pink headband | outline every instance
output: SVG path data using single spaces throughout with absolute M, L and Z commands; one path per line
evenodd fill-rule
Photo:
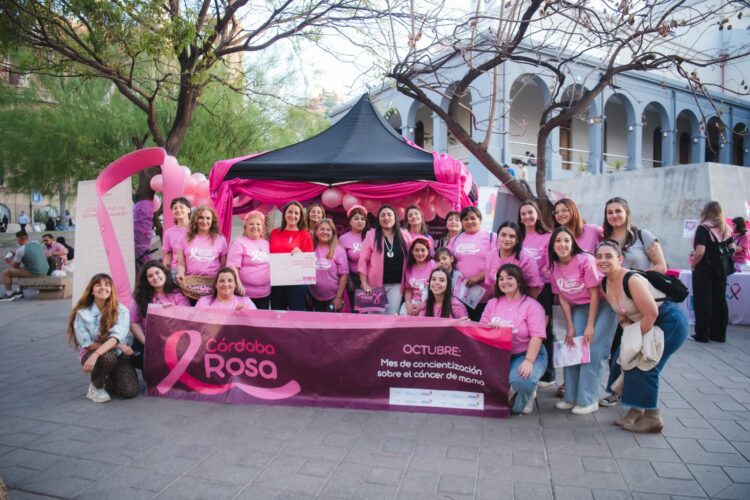
M 351 218 L 351 214 L 354 210 L 359 209 L 363 210 L 367 216 L 368 212 L 367 210 L 364 206 L 360 205 L 353 205 L 347 212 L 347 218 Z
M 261 212 L 257 210 L 253 210 L 244 215 L 243 219 L 243 223 L 246 223 L 248 219 L 252 216 L 256 216 L 260 217 L 264 222 L 265 220 L 265 215 Z

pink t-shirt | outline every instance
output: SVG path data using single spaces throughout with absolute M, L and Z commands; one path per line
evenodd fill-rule
M 357 272 L 359 259 L 362 248 L 363 239 L 361 234 L 356 234 L 350 231 L 346 233 L 339 238 L 339 245 L 346 251 L 350 272 L 355 273 Z
M 242 310 L 255 310 L 257 309 L 255 305 L 249 297 L 233 295 L 231 301 L 227 302 L 221 302 L 215 299 L 211 296 L 206 296 L 199 299 L 194 307 L 197 309 L 221 309 L 236 310 L 238 306 L 242 306 Z
M 733 261 L 741 264 L 750 261 L 750 232 L 747 232 L 741 236 L 735 238 L 736 251 L 733 256 Z
M 226 266 L 238 268 L 239 276 L 248 296 L 252 298 L 260 298 L 267 297 L 271 292 L 270 278 L 269 245 L 268 241 L 261 239 L 253 240 L 245 236 L 241 236 L 233 241 L 229 249 Z
M 540 276 L 545 284 L 549 282 L 549 281 L 542 271 L 548 266 L 548 247 L 551 233 L 546 233 L 540 234 L 535 231 L 527 232 L 527 233 L 522 244 L 524 250 L 525 250 L 535 259 Z
M 449 243 L 448 248 L 455 255 L 455 263 L 454 267 L 467 279 L 485 271 L 487 254 L 491 252 L 494 247 L 495 235 L 482 230 L 480 230 L 473 234 L 465 233 L 460 233 Z M 489 298 L 490 290 L 484 283 L 480 283 L 487 291 L 485 299 Z
M 430 260 L 422 264 L 416 264 L 410 269 L 407 268 L 404 275 L 404 289 L 410 289 L 412 293 L 412 304 L 419 304 L 426 300 L 430 274 L 436 266 L 435 260 Z
M 155 294 L 151 302 L 153 304 L 184 306 L 190 306 L 190 300 L 180 292 L 176 290 L 168 294 Z M 130 322 L 139 324 L 145 331 L 145 318 L 140 316 L 137 303 L 133 300 L 130 305 L 129 309 L 130 315 Z
M 493 289 L 497 273 L 500 267 L 505 264 L 513 264 L 518 265 L 521 269 L 528 288 L 541 288 L 544 284 L 540 276 L 537 264 L 532 255 L 522 248 L 518 258 L 513 254 L 509 257 L 501 258 L 496 250 L 487 255 L 485 278 L 485 285 Z
M 584 224 L 582 233 L 580 237 L 576 239 L 576 242 L 582 250 L 593 255 L 595 252 L 597 244 L 603 239 L 603 231 L 601 227 L 593 224 Z
M 596 267 L 594 257 L 586 252 L 573 256 L 568 264 L 561 266 L 559 262 L 555 262 L 551 270 L 551 284 L 553 293 L 562 295 L 569 303 L 577 305 L 589 304 L 591 296 L 589 290 L 591 288 L 598 287 L 603 277 Z
M 340 276 L 349 274 L 349 269 L 346 251 L 339 245 L 337 245 L 334 252 L 333 259 L 328 259 L 327 255 L 330 249 L 326 246 L 319 246 L 315 251 L 316 285 L 309 285 L 309 291 L 314 298 L 320 301 L 326 301 L 334 299 L 338 289 Z
M 45 256 L 49 258 L 53 257 L 53 253 L 58 252 L 63 252 L 63 255 L 67 255 L 68 251 L 66 247 L 60 243 L 55 241 L 50 247 L 44 246 Z
M 488 324 L 493 322 L 503 326 L 512 328 L 512 354 L 518 354 L 526 352 L 530 341 L 532 337 L 546 338 L 546 325 L 544 308 L 535 300 L 527 296 L 521 296 L 511 301 L 506 296 L 490 299 L 482 315 L 480 322 Z
M 163 253 L 170 252 L 171 254 L 171 260 L 170 267 L 176 268 L 178 264 L 176 250 L 183 247 L 186 234 L 188 229 L 187 226 L 178 226 L 174 225 L 165 231 L 163 237 Z
M 221 267 L 220 257 L 227 255 L 227 242 L 223 235 L 217 235 L 213 239 L 207 235 L 195 235 L 193 240 L 188 242 L 186 237 L 181 243 L 183 252 L 185 259 L 186 275 L 195 275 L 215 277 Z
M 452 297 L 451 304 L 451 311 L 452 317 L 457 319 L 469 317 L 465 306 L 460 300 L 455 297 Z M 435 304 L 433 311 L 433 317 L 441 317 L 442 306 Z M 422 302 L 418 312 L 418 316 L 426 316 L 426 302 Z

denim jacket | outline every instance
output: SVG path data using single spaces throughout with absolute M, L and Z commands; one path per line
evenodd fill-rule
M 99 325 L 101 313 L 97 306 L 93 304 L 89 307 L 78 311 L 74 323 L 74 328 L 76 339 L 81 349 L 85 349 L 95 342 L 99 335 Z M 130 332 L 130 315 L 128 309 L 123 305 L 119 303 L 118 312 L 118 318 L 116 323 L 109 333 L 110 338 L 116 338 L 118 342 L 128 345 L 132 345 L 132 336 Z M 117 348 L 114 353 L 119 356 L 122 352 Z

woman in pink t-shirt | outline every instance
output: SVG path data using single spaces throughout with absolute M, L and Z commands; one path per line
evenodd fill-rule
M 461 233 L 462 228 L 460 212 L 456 211 L 451 211 L 446 214 L 445 222 L 446 230 L 445 235 L 440 240 L 438 247 L 446 247 L 450 244 L 451 240 Z
M 355 205 L 348 210 L 347 215 L 350 227 L 350 231 L 342 235 L 339 239 L 339 245 L 346 251 L 348 260 L 349 270 L 349 278 L 347 284 L 347 292 L 352 310 L 354 305 L 354 294 L 356 289 L 360 288 L 361 284 L 359 274 L 357 271 L 360 255 L 368 226 L 367 213 L 366 208 L 360 205 Z
M 213 295 L 200 298 L 195 305 L 195 309 L 216 309 L 239 310 L 254 310 L 257 308 L 249 297 L 237 295 L 237 282 L 234 269 L 227 267 L 219 269 L 216 279 L 215 291 Z
M 549 228 L 541 216 L 541 211 L 537 203 L 532 200 L 527 200 L 520 205 L 518 215 L 519 233 L 523 249 L 534 257 L 543 285 L 541 292 L 536 296 L 537 300 L 545 310 L 546 337 L 544 344 L 547 354 L 548 364 L 547 369 L 541 380 L 543 385 L 552 384 L 555 379 L 555 371 L 553 363 L 553 351 L 554 335 L 552 327 L 552 314 L 554 302 L 554 297 L 549 280 L 547 266 L 548 258 L 547 253 L 551 232 Z
M 215 277 L 218 271 L 226 265 L 227 247 L 226 240 L 219 230 L 216 212 L 208 206 L 202 206 L 195 210 L 191 218 L 189 229 L 184 240 L 178 250 L 178 263 L 177 280 L 181 281 L 185 276 L 194 276 Z
M 146 330 L 145 321 L 149 304 L 158 304 L 166 307 L 174 305 L 190 306 L 189 300 L 179 290 L 167 268 L 160 262 L 153 260 L 148 262 L 141 268 L 133 294 L 133 300 L 129 306 L 130 318 L 130 330 L 134 338 L 132 346 L 134 355 L 130 362 L 137 368 L 142 369 Z
M 317 226 L 322 219 L 326 217 L 325 209 L 321 203 L 315 202 L 307 207 L 305 211 L 306 224 L 311 235 L 314 237 Z
M 419 237 L 426 239 L 429 243 L 429 251 L 431 255 L 434 253 L 434 241 L 429 233 L 422 210 L 417 205 L 410 205 L 405 212 L 404 220 L 402 222 L 403 227 L 407 229 L 412 239 Z
M 243 235 L 234 240 L 229 249 L 227 259 L 227 266 L 236 270 L 238 281 L 237 286 L 239 295 L 246 295 L 251 298 L 258 309 L 269 309 L 270 303 L 271 287 L 270 282 L 269 243 L 265 239 L 265 214 L 254 210 L 245 215 Z
M 509 328 L 512 332 L 512 348 L 510 365 L 509 380 L 512 390 L 510 396 L 512 413 L 532 413 L 536 396 L 537 383 L 547 369 L 547 353 L 541 344 L 546 337 L 544 311 L 541 305 L 529 295 L 529 289 L 526 283 L 522 269 L 514 264 L 507 263 L 500 266 L 494 286 L 494 298 L 489 301 L 480 321 L 495 328 Z
M 346 252 L 338 243 L 336 233 L 335 223 L 331 219 L 325 218 L 318 222 L 314 237 L 315 252 L 316 284 L 309 286 L 308 303 L 314 311 L 323 312 L 340 311 L 344 302 L 343 298 L 346 288 L 349 272 L 348 262 Z
M 573 235 L 578 246 L 584 251 L 592 255 L 594 254 L 596 246 L 603 238 L 603 232 L 601 227 L 593 224 L 586 224 L 577 207 L 573 200 L 565 198 L 556 202 L 554 206 L 553 213 L 556 222 L 556 226 L 563 226 L 570 230 Z
M 420 306 L 418 314 L 419 316 L 461 319 L 468 319 L 468 314 L 464 305 L 458 299 L 453 296 L 452 289 L 450 272 L 443 268 L 436 267 L 430 274 L 427 298 Z
M 448 246 L 455 258 L 455 267 L 463 276 L 467 287 L 478 286 L 484 288 L 484 295 L 479 304 L 474 308 L 467 308 L 470 318 L 474 321 L 479 321 L 483 310 L 491 295 L 490 288 L 485 283 L 486 256 L 494 247 L 494 235 L 481 229 L 482 215 L 477 207 L 469 206 L 461 210 L 461 219 L 463 232 L 452 239 Z
M 524 279 L 529 289 L 529 293 L 534 299 L 539 293 L 543 285 L 539 272 L 537 264 L 532 255 L 522 249 L 522 242 L 519 236 L 520 229 L 515 222 L 506 221 L 500 225 L 497 232 L 496 250 L 488 253 L 486 261 L 485 284 L 490 287 L 494 286 L 499 268 L 506 263 L 518 265 L 524 273 Z
M 602 363 L 607 358 L 617 324 L 616 316 L 607 303 L 600 300 L 600 292 L 599 285 L 603 277 L 596 267 L 593 255 L 584 252 L 577 244 L 571 231 L 563 226 L 559 226 L 553 231 L 548 249 L 552 289 L 559 297 L 560 304 L 567 327 L 565 341 L 568 346 L 573 346 L 575 337 L 583 336 L 583 342 L 590 347 L 590 363 L 565 367 L 564 372 L 566 390 L 564 399 L 556 404 L 558 409 L 571 410 L 575 414 L 588 414 L 598 410 L 599 391 Z
M 181 247 L 189 226 L 191 205 L 189 201 L 183 197 L 179 197 L 173 199 L 170 205 L 174 220 L 174 225 L 165 231 L 163 235 L 163 256 L 162 260 L 168 270 L 175 276 L 178 264 L 177 249 Z
M 735 269 L 738 272 L 750 272 L 750 233 L 747 231 L 745 219 L 742 217 L 737 217 L 732 220 L 734 226 L 733 237 L 736 249 L 733 258 Z
M 410 248 L 406 269 L 404 276 L 404 290 L 405 301 L 400 311 L 400 315 L 406 315 L 417 316 L 421 305 L 427 299 L 427 290 L 431 271 L 436 267 L 435 262 L 430 254 L 429 242 L 423 236 L 419 236 L 412 241 Z

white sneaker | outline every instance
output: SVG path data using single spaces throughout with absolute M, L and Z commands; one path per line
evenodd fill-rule
M 557 402 L 555 406 L 556 406 L 557 409 L 566 410 L 570 410 L 577 406 L 576 405 L 575 402 L 568 402 L 564 400 L 562 400 Z
M 104 388 L 100 389 L 95 388 L 93 385 L 90 385 L 88 395 L 87 393 L 87 398 L 96 403 L 102 403 L 107 402 L 111 400 L 111 398 Z
M 586 406 L 581 406 L 577 405 L 572 409 L 572 413 L 578 415 L 584 415 L 592 413 L 598 410 L 599 406 L 598 402 L 594 402 L 593 404 Z
M 522 411 L 523 414 L 530 414 L 532 413 L 534 409 L 534 405 L 537 394 L 537 390 L 535 389 L 530 398 L 525 406 Z
M 556 383 L 554 380 L 552 381 L 543 382 L 545 381 L 539 381 L 537 385 L 538 388 L 545 389 L 553 386 L 557 384 Z

